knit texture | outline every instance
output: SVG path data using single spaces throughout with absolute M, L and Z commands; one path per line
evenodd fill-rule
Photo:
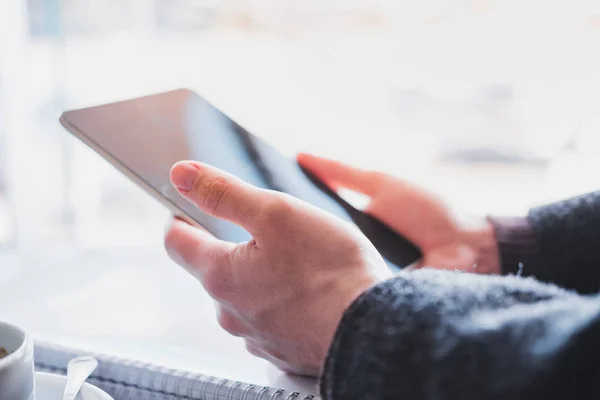
M 569 289 L 574 289 L 583 294 L 597 293 L 600 289 L 600 192 L 595 192 L 590 194 L 579 196 L 550 205 L 536 208 L 530 211 L 528 218 L 538 240 L 539 246 L 544 256 L 545 263 L 533 264 L 529 267 L 525 267 L 524 272 L 546 282 L 552 282 Z
M 594 364 L 600 353 L 593 335 L 600 335 L 600 326 L 594 325 L 600 310 L 600 299 L 590 300 L 551 285 L 542 284 L 530 278 L 478 276 L 466 273 L 431 270 L 421 270 L 410 273 L 401 273 L 395 278 L 377 286 L 360 297 L 344 315 L 326 362 L 321 382 L 321 394 L 326 399 L 338 400 L 361 399 L 436 399 L 488 400 L 499 399 L 587 399 L 599 394 L 600 363 Z M 559 374 L 569 356 L 576 354 L 574 368 Z M 586 341 L 573 342 L 574 337 L 587 337 Z
M 373 288 L 358 298 L 343 316 L 326 360 L 320 386 L 322 397 L 334 400 L 362 399 L 485 400 L 504 399 L 588 399 L 600 397 L 600 297 L 580 295 L 598 293 L 600 284 L 600 191 L 531 210 L 527 218 L 505 219 L 493 218 L 504 276 L 485 276 L 456 272 L 424 269 L 412 272 L 401 272 L 396 277 Z

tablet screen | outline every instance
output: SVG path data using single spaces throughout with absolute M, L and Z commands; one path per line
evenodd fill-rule
M 120 164 L 174 204 L 187 215 L 221 239 L 236 242 L 246 241 L 251 237 L 244 229 L 228 222 L 216 219 L 201 212 L 183 198 L 169 182 L 170 170 L 174 163 L 183 160 L 197 160 L 224 170 L 255 186 L 286 192 L 349 221 L 349 216 L 339 204 L 313 185 L 295 162 L 248 132 L 202 97 L 188 90 L 177 90 L 170 92 L 68 112 L 62 116 L 80 134 L 117 160 Z

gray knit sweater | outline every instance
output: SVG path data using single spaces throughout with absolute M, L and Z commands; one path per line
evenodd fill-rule
M 359 297 L 344 315 L 328 355 L 321 380 L 321 392 L 324 399 L 370 399 L 462 399 L 512 399 L 600 399 L 600 296 L 594 293 L 600 292 L 600 191 L 533 210 L 523 219 L 493 219 L 497 237 L 504 276 L 487 276 L 425 269 L 413 272 L 403 272 Z

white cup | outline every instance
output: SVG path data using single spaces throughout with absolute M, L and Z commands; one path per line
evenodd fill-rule
M 0 322 L 0 346 L 8 351 L 8 355 L 0 360 L 0 399 L 5 400 L 35 400 L 35 385 L 34 358 L 33 343 L 30 337 L 23 329 L 11 324 Z

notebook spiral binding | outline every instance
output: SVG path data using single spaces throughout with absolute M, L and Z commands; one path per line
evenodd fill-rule
M 193 384 L 188 387 L 186 395 L 188 398 L 192 398 L 194 385 Z M 189 373 L 185 374 L 186 378 L 191 379 L 189 380 L 193 379 L 193 375 L 191 372 L 187 372 Z M 206 382 L 203 382 L 203 386 L 206 385 Z M 201 391 L 202 393 L 202 388 Z
M 242 400 L 247 400 L 247 397 L 250 391 L 252 391 L 254 389 L 254 385 L 248 385 L 244 390 L 242 394 Z
M 129 360 L 107 355 L 96 354 L 50 344 L 35 342 L 35 361 L 37 370 L 66 375 L 66 367 L 69 360 L 74 357 L 82 355 L 89 355 L 98 359 L 101 367 L 90 377 L 89 382 L 106 390 L 109 394 L 113 393 L 115 400 L 126 399 L 137 399 L 135 393 L 141 392 L 163 396 L 158 398 L 186 400 L 314 400 L 317 396 L 310 394 L 301 399 L 301 394 L 295 391 L 290 393 L 284 389 L 265 386 L 260 387 L 247 383 L 226 379 L 221 379 L 188 371 L 179 371 L 145 362 Z
M 226 386 L 228 382 L 228 380 L 226 379 L 221 379 L 217 384 L 215 388 L 214 394 L 214 398 L 217 399 L 219 398 L 219 393 L 221 388 Z
M 208 380 L 206 380 L 202 383 L 201 390 L 201 391 L 203 399 L 207 399 L 206 389 L 207 389 L 208 384 Z M 194 398 L 191 396 L 194 394 L 190 395 L 190 398 Z M 193 384 L 191 386 L 193 389 Z
M 235 382 L 229 389 L 227 395 L 227 400 L 233 400 L 233 393 L 234 389 L 240 386 L 242 384 L 239 382 Z
M 268 390 L 268 388 L 267 387 L 263 387 L 257 394 L 257 397 L 256 395 L 255 400 L 262 400 L 263 396 Z

